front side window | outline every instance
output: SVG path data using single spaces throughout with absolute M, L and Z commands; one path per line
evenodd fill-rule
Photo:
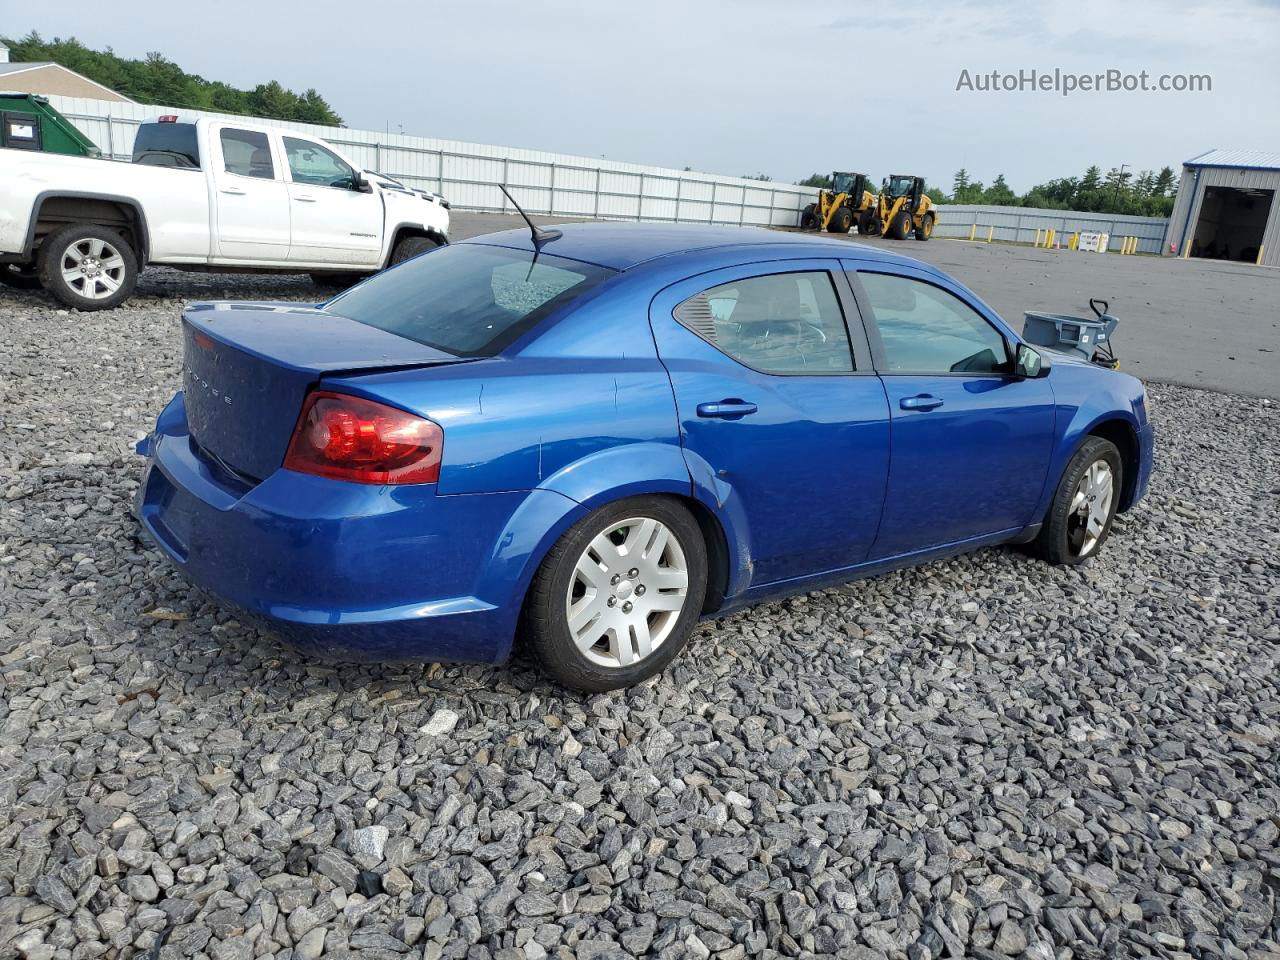
M 673 313 L 678 322 L 743 364 L 761 372 L 783 374 L 853 372 L 854 364 L 843 315 L 829 274 L 822 270 L 751 277 L 710 288 L 681 303 Z
M 535 260 L 532 252 L 499 247 L 460 243 L 437 249 L 377 275 L 326 304 L 327 311 L 459 356 L 493 356 L 554 310 L 579 297 L 614 273 L 609 269 L 540 253 Z
M 313 142 L 289 137 L 283 137 L 285 151 L 293 182 L 318 186 L 326 186 L 349 190 L 354 188 L 354 172 L 351 166 L 331 151 Z
M 226 172 L 238 175 L 264 179 L 274 179 L 275 175 L 268 138 L 266 133 L 225 128 L 220 131 L 220 140 Z
M 879 334 L 888 373 L 1004 373 L 1009 369 L 1006 340 L 995 327 L 958 297 L 932 284 L 899 275 L 861 272 L 858 277 L 870 303 Z

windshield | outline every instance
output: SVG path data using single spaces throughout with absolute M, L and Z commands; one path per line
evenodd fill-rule
M 914 184 L 914 178 L 909 176 L 897 176 L 889 179 L 888 186 L 888 193 L 892 196 L 896 197 L 905 195 L 911 192 Z
M 378 275 L 329 301 L 324 310 L 459 356 L 493 356 L 552 311 L 577 298 L 613 274 L 613 270 L 541 253 L 535 261 L 532 252 L 474 244 L 459 244 L 439 248 Z
M 849 191 L 853 184 L 854 179 L 852 175 L 845 173 L 838 173 L 833 175 L 833 190 L 837 193 L 844 193 Z

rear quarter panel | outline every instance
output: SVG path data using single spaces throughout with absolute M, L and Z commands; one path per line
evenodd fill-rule
M 204 262 L 208 258 L 210 238 L 207 182 L 203 171 L 170 169 L 101 159 L 7 150 L 0 152 L 0 252 L 13 253 L 22 252 L 28 236 L 30 220 L 38 201 L 49 196 L 91 196 L 134 201 L 145 216 L 152 262 Z

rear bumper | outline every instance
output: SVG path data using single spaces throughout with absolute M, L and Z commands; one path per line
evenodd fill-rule
M 279 470 L 252 488 L 240 487 L 194 451 L 187 432 L 185 408 L 180 393 L 161 415 L 154 431 L 139 447 L 149 457 L 134 508 L 143 529 L 190 581 L 266 620 L 291 644 L 313 653 L 347 659 L 499 662 L 509 656 L 529 559 L 518 552 L 524 538 L 509 536 L 509 527 L 531 512 L 563 513 L 570 500 L 544 491 L 437 497 L 434 485 L 366 486 Z

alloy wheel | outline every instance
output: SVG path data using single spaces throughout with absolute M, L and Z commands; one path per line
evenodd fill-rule
M 592 539 L 576 563 L 565 598 L 565 611 L 570 634 L 579 651 L 594 664 L 612 668 L 628 667 L 652 655 L 670 635 L 680 617 L 688 595 L 689 573 L 684 550 L 671 527 L 649 516 L 620 520 Z
M 89 237 L 73 241 L 63 252 L 58 263 L 64 281 L 74 292 L 87 299 L 98 300 L 108 298 L 118 291 L 125 278 L 126 264 L 119 251 L 109 242 L 98 238 Z
M 1105 529 L 1110 516 L 1115 487 L 1114 474 L 1109 463 L 1103 459 L 1094 461 L 1086 470 L 1078 483 L 1069 508 L 1067 531 L 1068 546 L 1076 557 L 1085 557 L 1095 549 Z

